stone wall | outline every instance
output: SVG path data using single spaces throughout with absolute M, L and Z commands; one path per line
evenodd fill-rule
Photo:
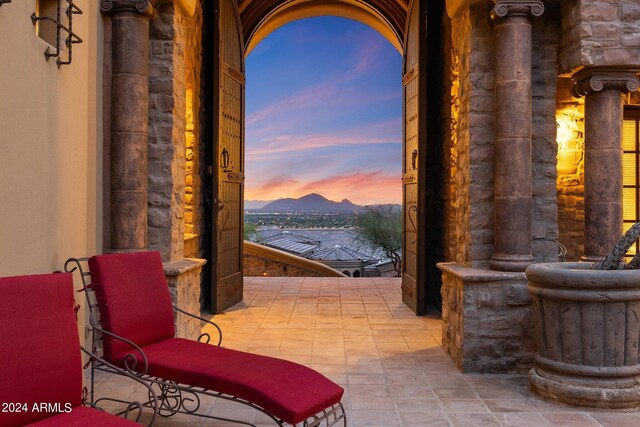
M 559 11 L 548 7 L 543 16 L 533 20 L 532 93 L 532 194 L 533 201 L 532 224 L 532 254 L 538 262 L 554 262 L 558 260 L 558 222 L 556 182 L 557 178 L 556 164 L 557 160 L 556 127 L 557 57 L 559 33 Z
M 243 259 L 244 276 L 247 277 L 268 276 L 275 277 L 317 277 L 321 276 L 317 272 L 305 269 L 282 262 L 255 256 L 244 254 Z
M 531 298 L 527 290 L 527 281 L 523 273 L 509 273 L 469 268 L 453 263 L 438 264 L 443 271 L 442 304 L 442 317 L 443 321 L 442 342 L 443 348 L 453 359 L 459 369 L 463 372 L 490 373 L 525 373 L 532 367 L 535 350 L 535 338 L 531 313 Z
M 578 261 L 584 252 L 584 98 L 575 98 L 571 95 L 572 81 L 567 78 L 560 78 L 558 82 L 556 121 L 558 128 L 558 134 L 557 138 L 558 148 L 557 166 L 558 170 L 557 188 L 558 196 L 558 213 L 559 241 L 567 248 L 566 261 Z M 629 93 L 625 98 L 625 104 L 640 105 L 640 92 Z
M 200 198 L 200 181 L 197 173 L 192 173 L 198 166 L 199 115 L 202 30 L 202 13 L 199 2 L 193 17 L 188 17 L 172 3 L 164 3 L 159 6 L 157 18 L 151 21 L 150 32 L 149 117 L 149 249 L 160 251 L 165 265 L 165 270 L 174 305 L 186 311 L 198 315 L 200 311 L 202 267 L 206 261 L 198 259 L 185 259 L 185 237 L 191 243 L 199 230 L 193 225 L 197 222 L 194 218 Z M 178 336 L 193 339 L 198 337 L 201 327 L 200 322 L 181 314 L 176 314 L 176 330 Z M 198 255 L 191 249 L 187 255 L 193 257 Z
M 448 62 L 448 75 L 451 91 L 450 98 L 444 101 L 445 107 L 451 110 L 450 130 L 445 151 L 445 168 L 447 192 L 454 195 L 446 200 L 445 211 L 445 258 L 467 266 L 486 268 L 493 253 L 494 223 L 493 215 L 494 101 L 494 36 L 487 6 L 470 7 L 458 17 L 451 20 Z M 556 187 L 555 100 L 556 96 L 558 32 L 559 11 L 551 10 L 542 18 L 534 20 L 532 87 L 533 98 L 532 169 L 533 176 L 532 251 L 537 261 L 557 261 L 557 241 L 558 237 Z
M 184 256 L 185 218 L 185 195 L 187 172 L 187 140 L 194 147 L 199 127 L 193 111 L 197 111 L 199 96 L 199 77 L 202 16 L 199 7 L 193 17 L 186 17 L 172 2 L 160 5 L 158 18 L 152 21 L 150 31 L 149 132 L 149 249 L 160 251 L 164 261 L 181 260 Z M 199 190 L 199 181 L 192 177 L 189 196 L 191 201 Z M 191 166 L 197 161 L 195 152 L 191 149 L 189 161 Z M 189 104 L 187 94 L 189 89 L 191 93 Z
M 204 265 L 204 260 L 197 260 L 185 259 L 185 260 L 168 263 L 165 263 L 164 268 L 173 304 L 182 310 L 198 316 L 200 315 L 200 296 L 201 290 L 200 286 L 202 266 Z M 197 339 L 201 332 L 202 326 L 200 321 L 184 314 L 174 311 L 176 336 L 193 340 Z
M 444 163 L 450 166 L 451 188 L 455 193 L 444 211 L 449 212 L 447 218 L 452 222 L 447 227 L 447 237 L 446 241 L 454 244 L 446 249 L 449 259 L 454 260 L 461 264 L 466 264 L 470 262 L 470 234 L 469 219 L 470 215 L 469 182 L 470 161 L 469 154 L 471 77 L 470 72 L 471 32 L 470 12 L 467 10 L 462 16 L 451 21 L 451 61 L 450 66 L 452 79 L 451 96 L 451 110 L 452 108 L 450 161 Z
M 604 0 L 567 0 L 562 2 L 562 38 L 560 56 L 560 67 L 562 73 L 568 73 L 582 66 L 597 66 L 630 65 L 640 67 L 640 4 L 635 0 L 622 0 L 618 1 Z
M 559 242 L 567 248 L 566 261 L 577 261 L 584 253 L 584 135 L 584 98 L 573 98 L 571 94 L 572 81 L 567 78 L 560 78 L 558 84 L 556 120 L 558 128 L 557 133 L 558 156 L 557 161 L 558 177 L 557 182 Z
M 442 83 L 445 88 L 442 104 L 445 111 L 449 111 L 448 124 L 444 129 L 443 168 L 443 178 L 444 226 L 444 259 L 448 261 L 456 260 L 458 248 L 457 241 L 458 225 L 456 219 L 459 208 L 458 203 L 459 188 L 456 178 L 458 167 L 458 121 L 460 114 L 460 60 L 459 47 L 454 50 L 452 23 L 448 18 L 444 18 L 443 37 L 445 57 L 444 74 Z

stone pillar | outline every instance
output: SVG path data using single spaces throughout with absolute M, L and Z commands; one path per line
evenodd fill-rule
M 572 76 L 576 84 L 573 88 L 573 96 L 578 97 L 585 96 L 585 127 L 584 202 L 585 206 L 584 251 L 583 261 L 594 261 L 608 253 L 622 235 L 623 223 L 622 191 L 623 185 L 622 158 L 622 139 L 623 107 L 622 94 L 638 90 L 639 82 L 634 72 L 626 70 L 617 70 L 594 68 L 586 68 Z
M 532 44 L 532 34 L 531 17 L 540 16 L 544 10 L 542 1 L 497 0 L 492 12 L 492 18 L 496 20 L 495 29 L 496 42 L 495 81 L 495 145 L 494 185 L 494 253 L 490 261 L 490 267 L 495 270 L 508 271 L 524 271 L 528 265 L 534 262 L 531 252 L 532 190 L 531 135 L 532 111 L 531 66 Z
M 147 229 L 148 197 L 148 80 L 149 58 L 149 20 L 153 15 L 155 1 L 145 0 L 101 0 L 101 10 L 112 17 L 112 81 L 111 104 L 110 205 L 111 251 L 132 251 L 146 249 L 148 244 Z

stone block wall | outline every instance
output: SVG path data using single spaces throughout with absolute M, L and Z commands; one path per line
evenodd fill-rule
M 195 207 L 200 200 L 200 179 L 192 171 L 198 167 L 198 154 L 197 145 L 200 129 L 198 111 L 200 99 L 200 83 L 202 28 L 202 12 L 199 2 L 193 17 L 186 16 L 173 2 L 161 4 L 158 8 L 158 17 L 150 23 L 149 123 L 149 213 L 148 217 L 149 249 L 160 251 L 165 265 L 165 271 L 174 304 L 185 311 L 198 315 L 200 310 L 202 267 L 206 261 L 197 259 L 185 259 L 185 234 L 191 248 L 196 246 L 193 242 L 197 228 L 193 227 Z M 192 319 L 182 314 L 176 314 L 176 329 L 178 336 L 196 339 L 201 331 L 200 321 Z M 193 257 L 197 255 L 190 250 L 189 256 Z
M 470 237 L 469 266 L 486 268 L 493 253 L 494 219 L 493 199 L 494 185 L 493 169 L 494 163 L 494 86 L 495 77 L 494 66 L 494 42 L 493 27 L 487 7 L 475 7 L 470 9 L 471 33 L 471 49 L 468 68 L 470 81 L 469 108 L 469 182 L 469 231 Z
M 451 131 L 450 135 L 451 145 L 450 150 L 444 152 L 449 158 L 444 165 L 449 165 L 450 187 L 454 194 L 445 208 L 448 222 L 446 229 L 447 236 L 446 240 L 450 245 L 447 249 L 448 259 L 457 261 L 461 264 L 466 264 L 470 262 L 470 249 L 471 245 L 469 230 L 470 207 L 469 192 L 470 170 L 469 144 L 471 80 L 470 72 L 471 30 L 470 12 L 466 10 L 461 17 L 451 20 L 451 51 L 450 72 L 452 77 L 451 96 Z
M 531 368 L 536 347 L 531 310 L 531 297 L 527 290 L 527 281 L 523 273 L 506 273 L 465 267 L 454 263 L 438 264 L 443 272 L 442 301 L 442 316 L 443 322 L 442 345 L 462 372 L 487 373 L 525 373 Z
M 572 81 L 567 78 L 560 78 L 558 84 L 556 117 L 558 130 L 557 135 L 558 152 L 557 163 L 558 175 L 557 184 L 559 240 L 567 249 L 566 260 L 571 261 L 577 261 L 584 253 L 584 135 L 584 98 L 573 98 L 571 94 Z
M 149 123 L 149 249 L 160 251 L 164 261 L 181 260 L 184 256 L 185 218 L 187 171 L 187 142 L 194 147 L 199 127 L 197 119 L 193 113 L 198 108 L 199 92 L 199 80 L 202 16 L 199 7 L 193 17 L 186 17 L 172 2 L 160 5 L 158 18 L 151 21 L 150 34 Z M 193 203 L 194 196 L 199 197 L 199 180 L 191 177 L 189 199 Z M 189 163 L 193 168 L 197 153 L 191 149 Z
M 164 269 L 173 303 L 179 308 L 192 314 L 200 316 L 200 293 L 201 271 L 204 264 L 204 260 L 189 259 L 164 264 Z M 202 325 L 200 321 L 184 314 L 174 311 L 175 324 L 176 330 L 176 336 L 193 340 L 197 339 L 200 334 L 202 329 Z
M 279 277 L 319 277 L 320 275 L 316 272 L 295 266 L 282 262 L 270 259 L 244 254 L 243 259 L 244 277 L 258 277 L 262 276 Z
M 636 0 L 570 0 L 562 2 L 562 38 L 560 56 L 560 67 L 562 73 L 568 73 L 581 66 L 604 66 L 627 65 L 640 66 L 640 3 Z
M 478 268 L 487 268 L 494 249 L 493 178 L 494 134 L 494 35 L 487 4 L 468 8 L 458 17 L 451 20 L 447 76 L 451 91 L 444 104 L 451 112 L 450 127 L 445 150 L 445 192 L 452 194 L 445 201 L 445 259 Z M 533 177 L 532 252 L 537 261 L 557 261 L 558 226 L 557 221 L 555 116 L 559 11 L 551 9 L 547 15 L 534 21 L 532 88 L 533 99 L 532 168 Z
M 537 262 L 554 262 L 558 260 L 558 220 L 556 183 L 557 175 L 556 165 L 557 161 L 556 126 L 555 114 L 556 110 L 557 75 L 557 56 L 559 35 L 559 10 L 548 7 L 543 16 L 533 20 L 532 73 L 532 194 L 533 201 L 532 224 L 532 254 Z

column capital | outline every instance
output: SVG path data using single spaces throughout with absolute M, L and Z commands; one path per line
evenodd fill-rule
M 110 15 L 126 12 L 131 12 L 140 14 L 149 17 L 153 17 L 155 13 L 155 5 L 158 0 L 101 0 L 100 5 L 101 11 Z
M 640 88 L 640 82 L 637 76 L 638 70 L 597 68 L 584 68 L 571 77 L 575 83 L 572 89 L 573 96 L 577 98 L 587 95 L 593 94 L 605 90 L 617 90 L 622 93 L 626 93 L 636 91 Z
M 495 5 L 491 12 L 492 19 L 499 19 L 511 16 L 538 17 L 542 15 L 545 9 L 542 1 L 536 0 L 495 0 Z

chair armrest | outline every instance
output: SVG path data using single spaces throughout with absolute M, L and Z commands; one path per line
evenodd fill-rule
M 174 310 L 190 317 L 201 321 L 205 323 L 214 327 L 218 332 L 219 337 L 218 341 L 216 345 L 220 347 L 222 340 L 222 333 L 221 329 L 217 324 L 213 322 L 179 308 L 175 305 L 173 305 Z M 202 333 L 197 340 L 199 342 L 204 342 L 208 344 L 211 338 L 208 333 Z M 206 339 L 206 342 L 201 340 Z
M 148 402 L 153 412 L 152 416 L 147 426 L 152 426 L 154 423 L 159 410 L 159 401 L 155 392 L 149 384 L 141 379 L 136 374 L 124 369 L 118 367 L 107 361 L 90 351 L 81 346 L 81 350 L 93 361 L 97 361 L 120 375 L 125 376 L 136 382 L 143 385 L 148 391 L 149 400 Z M 138 414 L 135 420 L 136 423 L 140 423 L 141 418 L 144 405 L 138 401 L 134 401 L 129 403 L 123 414 L 126 419 L 130 413 L 135 407 L 138 411 Z M 97 409 L 103 410 L 91 402 L 89 405 Z
M 132 341 L 111 332 L 103 329 L 90 318 L 90 324 L 94 334 L 97 331 L 104 335 L 106 335 L 119 340 L 127 344 L 132 347 L 132 349 L 139 353 L 143 361 L 142 369 L 137 369 L 138 359 L 132 354 L 125 355 L 124 360 L 124 370 L 130 374 L 135 376 L 142 375 L 146 375 L 148 371 L 148 360 L 142 348 L 140 347 Z M 100 358 L 95 360 L 101 361 L 105 359 Z

